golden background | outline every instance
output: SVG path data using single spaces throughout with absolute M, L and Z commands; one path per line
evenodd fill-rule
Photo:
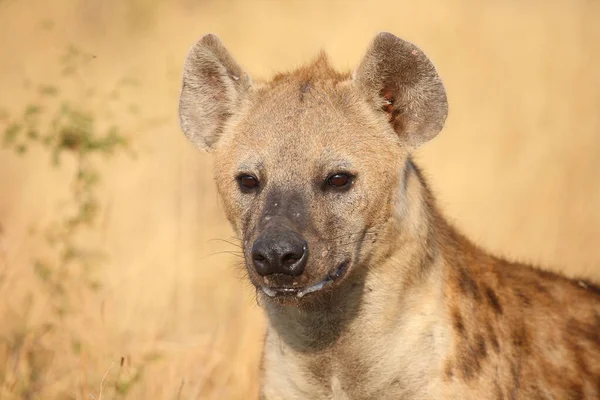
M 74 164 L 67 155 L 59 168 L 52 167 L 47 152 L 34 148 L 19 157 L 11 148 L 0 149 L 0 399 L 245 399 L 254 397 L 264 320 L 242 271 L 234 267 L 235 258 L 223 252 L 237 249 L 217 239 L 230 240 L 231 232 L 225 220 L 212 181 L 210 156 L 193 148 L 178 128 L 177 106 L 182 62 L 188 49 L 203 33 L 216 32 L 240 64 L 254 77 L 267 78 L 275 72 L 293 68 L 325 48 L 336 68 L 353 69 L 375 33 L 384 29 L 419 45 L 436 65 L 448 92 L 450 114 L 442 134 L 418 152 L 416 159 L 426 173 L 446 215 L 473 240 L 500 255 L 537 264 L 575 276 L 600 277 L 600 2 L 583 0 L 509 1 L 320 1 L 0 0 L 0 106 L 11 116 L 32 100 L 31 82 L 58 82 L 61 56 L 71 44 L 89 53 L 89 59 L 60 90 L 84 106 L 97 107 L 79 90 L 84 86 L 107 92 L 125 75 L 139 82 L 119 96 L 132 113 L 117 109 L 112 116 L 131 141 L 136 157 L 119 154 L 110 159 L 100 159 L 102 178 L 98 192 L 101 205 L 97 223 L 79 240 L 103 250 L 107 257 L 95 273 L 101 288 L 93 292 L 69 283 L 71 313 L 57 320 L 48 310 L 49 295 L 31 267 L 34 257 L 54 257 L 37 231 L 55 218 L 67 197 Z M 38 327 L 48 323 L 55 328 L 41 334 Z

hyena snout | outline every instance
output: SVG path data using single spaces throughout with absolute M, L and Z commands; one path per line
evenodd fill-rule
M 282 274 L 292 276 L 298 276 L 302 274 L 306 266 L 308 255 L 308 246 L 306 241 L 298 234 L 291 230 L 267 229 L 258 237 L 253 246 L 251 255 L 253 263 L 257 273 L 262 276 L 277 274 Z

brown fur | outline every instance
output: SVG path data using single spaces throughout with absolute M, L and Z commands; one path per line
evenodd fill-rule
M 321 280 L 338 267 L 344 274 L 305 298 L 260 296 L 269 320 L 262 366 L 261 399 L 591 399 L 600 397 L 600 291 L 594 285 L 491 256 L 467 240 L 442 217 L 423 177 L 410 158 L 410 151 L 436 136 L 443 126 L 448 111 L 444 89 L 432 64 L 418 48 L 388 33 L 378 34 L 353 76 L 333 71 L 323 53 L 311 64 L 266 82 L 255 82 L 236 64 L 216 37 L 208 34 L 191 50 L 185 65 L 180 110 L 183 131 L 196 145 L 214 152 L 216 182 L 229 219 L 243 243 L 250 280 L 258 289 L 275 285 L 271 278 L 259 276 L 253 269 L 248 250 L 261 231 L 277 223 L 301 233 L 309 245 L 309 260 L 303 275 L 276 283 L 303 288 Z M 336 191 L 322 184 L 327 175 L 341 169 L 357 176 L 348 190 Z M 236 175 L 250 172 L 262 183 L 258 190 L 245 194 L 236 184 Z

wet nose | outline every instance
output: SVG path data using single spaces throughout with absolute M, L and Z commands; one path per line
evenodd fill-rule
M 294 276 L 300 275 L 304 270 L 308 256 L 308 247 L 306 241 L 299 235 L 292 231 L 281 231 L 272 230 L 263 233 L 255 242 L 252 249 L 252 260 L 257 273 L 262 276 L 278 273 Z

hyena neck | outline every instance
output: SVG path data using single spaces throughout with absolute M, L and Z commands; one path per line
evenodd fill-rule
M 383 334 L 386 325 L 403 322 L 409 325 L 412 317 L 418 313 L 421 320 L 424 313 L 431 316 L 423 320 L 431 322 L 443 316 L 437 315 L 442 297 L 442 270 L 443 262 L 439 236 L 447 236 L 446 230 L 450 229 L 437 211 L 426 183 L 416 166 L 410 159 L 406 163 L 402 183 L 397 196 L 395 210 L 396 218 L 391 218 L 381 239 L 381 243 L 368 265 L 360 267 L 334 291 L 322 299 L 297 308 L 268 303 L 266 307 L 271 329 L 285 344 L 300 352 L 325 351 L 346 342 L 361 343 L 356 338 L 364 337 L 366 325 L 375 331 Z M 422 329 L 435 329 L 432 325 Z M 370 336 L 371 344 L 375 338 Z

